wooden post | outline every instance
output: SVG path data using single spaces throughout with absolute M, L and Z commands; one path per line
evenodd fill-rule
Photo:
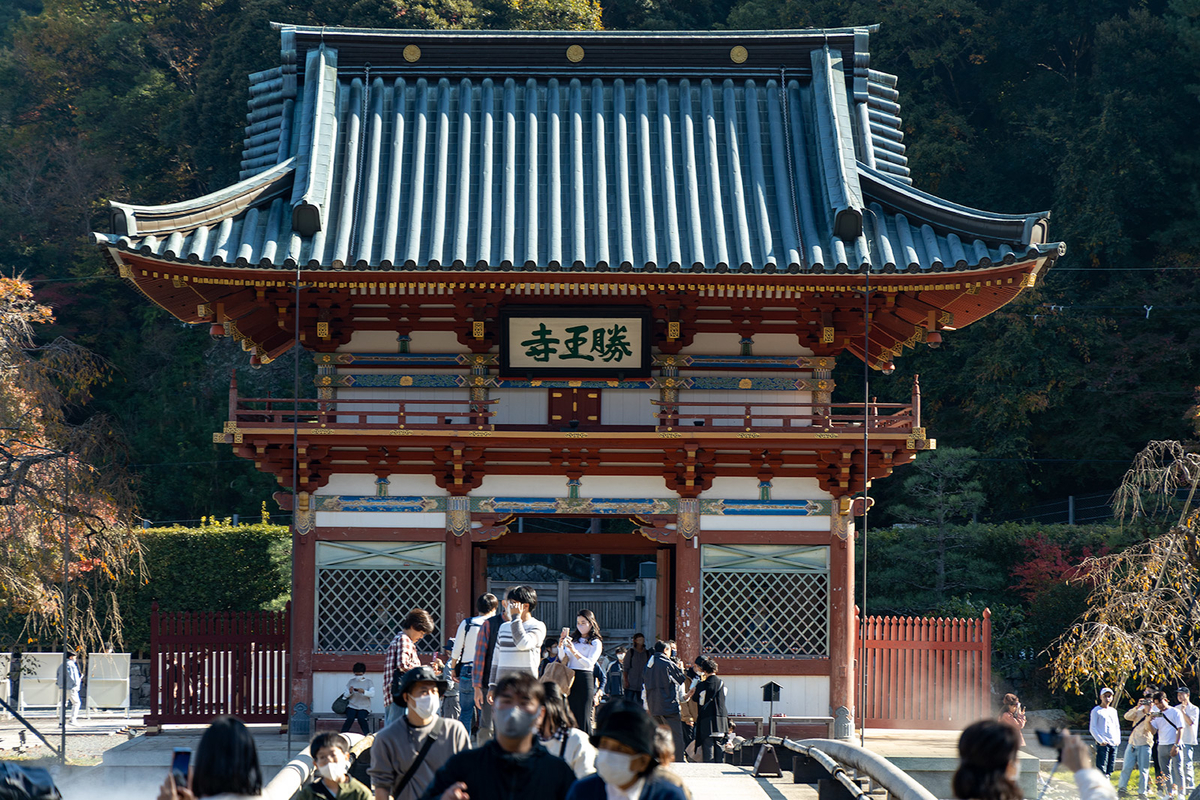
M 443 639 L 449 638 L 457 629 L 458 622 L 472 614 L 472 586 L 473 580 L 472 547 L 469 535 L 459 537 L 447 530 L 445 549 L 445 590 L 444 605 L 446 619 L 442 621 Z
M 854 591 L 854 540 L 853 519 L 849 513 L 841 513 L 836 502 L 831 517 L 829 638 L 830 676 L 830 715 L 836 717 L 839 708 L 844 708 L 849 714 L 849 719 L 854 720 L 855 696 L 859 688 L 855 681 L 856 638 L 855 634 Z
M 674 635 L 680 656 L 688 664 L 699 655 L 701 618 L 700 613 L 700 552 L 695 541 L 681 538 L 675 546 L 675 563 L 676 567 L 675 584 L 675 626 Z
M 315 552 L 315 532 L 303 536 L 293 532 L 293 548 L 294 594 L 291 607 L 292 645 L 294 649 L 291 655 L 292 670 L 289 676 L 288 707 L 289 716 L 296 703 L 303 703 L 311 709 L 312 705 L 312 656 L 315 645 L 315 591 L 316 575 Z

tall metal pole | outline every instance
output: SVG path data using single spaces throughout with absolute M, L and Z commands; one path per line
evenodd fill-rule
M 62 685 L 60 716 L 61 729 L 60 748 L 60 760 L 65 766 L 66 760 L 66 709 L 68 698 L 68 654 L 69 650 L 68 633 L 68 602 L 70 553 L 69 530 L 69 505 L 70 459 L 69 454 L 66 461 L 62 491 L 63 501 L 62 517 L 63 525 L 62 559 L 63 559 L 61 616 L 62 622 L 62 656 L 61 663 Z
M 293 444 L 292 467 L 292 535 L 293 539 L 291 581 L 291 599 L 295 601 L 296 581 L 295 554 L 299 535 L 297 522 L 298 504 L 298 443 L 300 336 L 300 285 L 301 271 L 297 264 L 294 292 L 293 392 Z M 289 614 L 287 621 L 289 634 L 288 657 L 288 668 L 285 711 L 287 715 L 287 754 L 292 753 L 292 685 L 295 673 L 295 628 L 293 615 Z
M 860 744 L 865 744 L 866 722 L 867 715 L 865 705 L 867 693 L 866 670 L 866 640 L 857 622 L 867 614 L 867 531 L 869 484 L 870 371 L 870 332 L 871 326 L 870 289 L 870 263 L 865 268 L 864 320 L 863 397 L 864 402 L 863 433 L 863 509 L 860 539 L 862 544 L 862 605 L 855 627 L 855 633 L 860 640 L 859 677 L 860 693 L 859 706 L 861 710 Z

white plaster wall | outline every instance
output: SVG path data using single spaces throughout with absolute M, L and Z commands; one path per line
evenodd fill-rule
M 536 476 L 512 475 L 485 475 L 479 487 L 469 493 L 473 497 L 523 497 L 562 498 L 568 495 L 567 476 L 540 475 Z
M 729 426 L 744 427 L 745 404 L 749 402 L 751 414 L 764 415 L 778 410 L 783 413 L 807 415 L 811 413 L 811 393 L 798 391 L 757 391 L 730 389 L 726 390 L 701 390 L 685 389 L 680 392 L 680 401 L 687 404 L 680 409 L 683 426 L 691 425 L 687 416 L 706 414 L 737 415 L 732 418 L 716 419 L 711 423 L 715 426 Z M 755 425 L 778 426 L 783 424 L 782 418 L 771 418 L 767 416 L 757 416 L 753 421 Z M 769 408 L 765 404 L 784 404 L 783 409 Z M 797 421 L 793 426 L 798 427 L 807 425 L 809 421 Z M 721 405 L 702 405 L 706 403 L 720 404 L 737 403 L 733 407 Z
M 332 714 L 331 708 L 333 701 L 345 691 L 347 683 L 353 676 L 353 672 L 331 672 L 313 671 L 313 713 Z M 372 699 L 371 712 L 383 713 L 384 709 L 382 674 L 369 672 L 365 674 L 374 684 L 375 695 Z M 357 734 L 359 730 L 357 723 L 352 730 Z
M 709 515 L 701 514 L 700 519 L 700 531 L 712 530 L 723 531 L 784 531 L 825 532 L 830 531 L 831 517 L 824 515 L 807 516 L 793 515 Z
M 466 401 L 470 398 L 467 388 L 442 388 L 438 389 L 407 387 L 371 388 L 352 388 L 338 389 L 337 398 L 339 411 L 365 411 L 382 412 L 366 415 L 366 424 L 440 424 L 448 415 L 455 423 L 464 424 L 468 419 Z M 446 407 L 413 405 L 407 407 L 405 421 L 401 423 L 398 415 L 399 405 L 378 402 L 362 403 L 352 402 L 359 399 L 376 401 L 385 400 L 425 400 L 454 401 Z M 341 423 L 356 423 L 360 420 L 356 415 L 338 414 L 336 422 Z
M 650 402 L 660 396 L 656 390 L 613 389 L 602 392 L 601 399 L 601 425 L 632 425 L 649 426 L 657 424 L 655 416 L 659 408 Z
M 519 424 L 546 425 L 548 418 L 548 390 L 543 388 L 507 388 L 493 390 L 490 397 L 499 401 L 490 407 L 497 415 L 491 420 L 495 425 L 505 424 L 510 425 Z
M 319 489 L 313 494 L 322 495 L 372 496 L 376 494 L 375 476 L 368 474 L 336 474 L 331 476 L 327 484 Z M 394 474 L 388 477 L 390 482 L 389 491 L 390 496 L 444 496 L 448 493 L 438 485 L 431 475 Z
M 337 352 L 360 353 L 399 353 L 399 345 L 396 332 L 382 331 L 355 331 L 347 344 L 338 347 Z M 456 353 L 464 350 L 455 333 L 446 331 L 416 331 L 411 334 L 410 353 Z M 447 309 L 447 316 L 453 315 L 453 309 Z
M 741 351 L 740 343 L 741 337 L 737 334 L 709 333 L 699 333 L 694 336 L 693 344 L 682 349 L 681 353 L 700 355 L 740 355 Z M 773 355 L 794 356 L 811 355 L 811 350 L 800 346 L 796 336 L 792 334 L 777 334 L 759 333 L 754 336 L 753 355 Z
M 766 717 L 770 712 L 771 704 L 762 702 L 762 685 L 773 681 L 781 686 L 780 701 L 774 704 L 774 713 L 795 716 L 827 717 L 831 715 L 829 707 L 829 676 L 732 675 L 720 674 L 728 689 L 727 709 L 730 714 L 740 714 L 753 717 Z
M 815 478 L 777 478 L 772 481 L 772 498 L 776 500 L 829 500 L 832 496 L 822 489 Z M 706 499 L 724 499 L 757 500 L 759 496 L 758 479 L 742 477 L 718 477 L 713 480 L 712 487 L 701 495 Z
M 669 489 L 664 478 L 660 476 L 585 476 L 581 480 L 580 497 L 599 499 L 620 498 L 678 498 L 677 493 Z
M 375 528 L 446 528 L 446 514 L 437 512 L 406 513 L 357 512 L 335 512 L 317 511 L 315 522 L 318 527 L 352 527 Z

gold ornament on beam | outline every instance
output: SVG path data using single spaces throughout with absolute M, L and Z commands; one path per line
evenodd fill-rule
M 744 46 L 738 45 L 731 48 L 729 55 L 732 62 L 738 64 L 744 63 L 748 57 L 748 51 Z

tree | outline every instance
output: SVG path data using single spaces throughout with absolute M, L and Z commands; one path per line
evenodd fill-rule
M 1200 478 L 1200 455 L 1177 441 L 1151 442 L 1135 460 L 1117 492 L 1116 501 L 1121 518 L 1146 523 L 1153 532 L 1142 542 L 1120 552 L 1085 560 L 1081 579 L 1091 584 L 1087 610 L 1053 645 L 1052 683 L 1061 688 L 1079 691 L 1084 681 L 1121 686 L 1131 676 L 1162 683 L 1195 676 L 1200 655 L 1200 611 L 1197 607 L 1200 585 L 1200 514 L 1192 508 Z M 1181 508 L 1177 498 L 1181 491 L 1188 492 Z
M 915 473 L 903 482 L 903 496 L 909 502 L 893 505 L 890 510 L 895 517 L 905 523 L 923 527 L 929 534 L 922 552 L 930 557 L 933 568 L 933 590 L 939 601 L 945 597 L 948 587 L 947 574 L 947 556 L 950 550 L 963 546 L 960 523 L 970 518 L 982 508 L 986 500 L 980 483 L 972 477 L 978 452 L 970 448 L 943 448 L 920 454 L 914 464 Z
M 133 505 L 126 474 L 111 465 L 117 450 L 107 419 L 85 413 L 93 388 L 104 380 L 105 366 L 95 355 L 63 339 L 34 347 L 31 326 L 52 321 L 51 309 L 35 301 L 30 285 L 18 279 L 0 277 L 0 605 L 25 619 L 22 632 L 27 643 L 51 635 L 73 648 L 121 644 L 121 615 L 114 590 L 120 579 L 141 577 L 140 549 L 125 524 Z M 70 577 L 69 590 L 61 585 L 64 568 Z M 70 559 L 64 566 L 64 546 L 69 547 Z

